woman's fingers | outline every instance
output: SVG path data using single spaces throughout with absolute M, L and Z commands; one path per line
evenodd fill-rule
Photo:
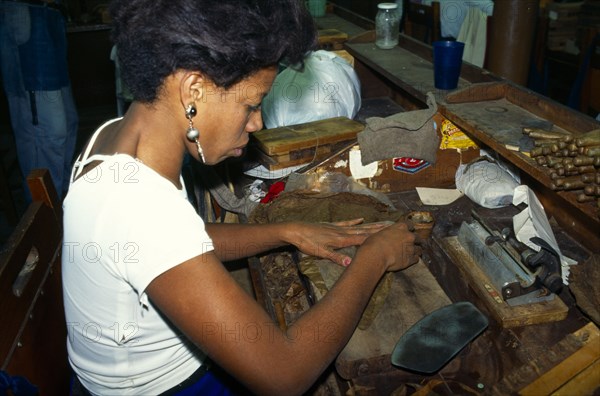
M 392 221 L 382 221 L 378 222 L 364 223 L 364 218 L 358 218 L 356 219 L 348 220 L 329 223 L 329 224 L 340 227 L 349 227 L 359 229 L 382 229 L 395 223 Z
M 362 218 L 332 223 L 326 223 L 318 225 L 307 225 L 305 237 L 302 242 L 295 245 L 304 253 L 318 257 L 326 258 L 331 260 L 342 266 L 348 266 L 352 261 L 351 257 L 344 254 L 336 252 L 336 250 L 345 247 L 362 245 L 366 239 L 389 227 L 394 227 L 386 232 L 386 237 L 382 236 L 382 244 L 397 243 L 392 241 L 397 240 L 398 236 L 404 235 L 402 239 L 409 237 L 410 246 L 406 252 L 405 262 L 415 263 L 420 255 L 420 249 L 414 254 L 413 246 L 414 234 L 408 231 L 407 224 L 400 222 L 384 221 L 364 224 Z M 413 256 L 417 256 L 416 260 Z
M 335 222 L 329 223 L 336 226 L 344 227 L 347 227 L 356 225 L 361 224 L 364 220 L 364 218 L 356 218 L 358 219 L 354 219 L 348 220 Z
M 357 227 L 367 229 L 374 229 L 379 230 L 388 227 L 396 223 L 390 221 L 383 221 L 379 222 L 367 223 L 357 226 Z
M 422 253 L 422 248 L 419 246 L 414 246 L 414 250 L 412 259 L 410 263 L 411 265 L 417 263 L 421 257 Z
M 319 257 L 320 257 L 331 260 L 332 261 L 339 265 L 346 267 L 351 264 L 351 258 L 348 256 L 330 249 L 325 249 L 320 251 Z

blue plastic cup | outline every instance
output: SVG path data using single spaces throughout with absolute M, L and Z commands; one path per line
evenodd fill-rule
M 464 43 L 456 41 L 437 41 L 433 43 L 434 82 L 435 88 L 439 89 L 448 90 L 457 88 L 462 62 L 462 57 L 464 49 Z

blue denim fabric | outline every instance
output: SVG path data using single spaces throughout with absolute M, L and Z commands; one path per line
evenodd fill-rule
M 78 127 L 78 117 L 68 77 L 66 58 L 66 40 L 63 20 L 61 14 L 56 10 L 20 3 L 0 0 L 0 67 L 3 83 L 9 106 L 12 128 L 14 132 L 18 158 L 23 175 L 27 176 L 32 169 L 45 167 L 49 170 L 58 193 L 61 197 L 68 187 L 68 178 L 73 159 Z M 46 30 L 43 25 L 47 22 L 50 27 Z M 56 29 L 59 22 L 63 24 L 62 28 Z M 50 59 L 56 56 L 61 58 L 56 60 Z M 41 50 L 37 54 L 34 50 Z M 59 39 L 55 42 L 49 41 Z
M 67 59 L 67 45 L 65 21 L 61 13 L 54 8 L 30 6 L 31 31 L 29 40 L 19 47 L 25 89 L 36 91 L 52 91 L 61 89 L 69 83 Z
M 236 396 L 241 394 L 230 388 L 223 378 L 221 378 L 209 370 L 198 381 L 187 388 L 176 393 L 175 396 Z
M 7 94 L 23 94 L 24 88 L 21 67 L 21 60 L 18 48 L 22 45 L 29 41 L 31 29 L 31 22 L 28 5 L 20 3 L 0 1 L 0 68 L 4 89 Z

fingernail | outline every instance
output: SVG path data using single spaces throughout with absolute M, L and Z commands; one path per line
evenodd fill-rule
M 349 266 L 351 262 L 351 259 L 348 257 L 346 257 L 343 261 L 343 265 L 345 266 Z

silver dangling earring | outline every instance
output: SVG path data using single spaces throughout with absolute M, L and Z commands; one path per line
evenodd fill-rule
M 187 130 L 186 135 L 187 139 L 191 142 L 195 142 L 197 146 L 197 150 L 201 161 L 205 164 L 205 160 L 202 148 L 199 141 L 199 136 L 200 134 L 198 129 L 194 127 L 193 123 L 192 118 L 196 116 L 197 111 L 194 105 L 190 104 L 185 110 L 186 117 L 189 122 L 189 126 Z

